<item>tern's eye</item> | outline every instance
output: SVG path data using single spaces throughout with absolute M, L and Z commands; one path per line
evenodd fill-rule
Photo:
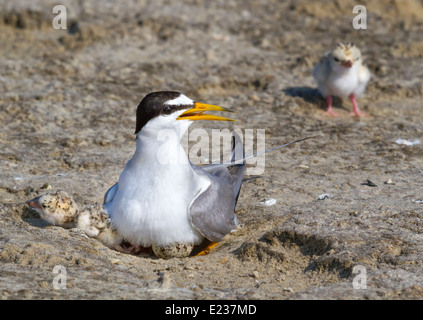
M 165 106 L 162 110 L 162 112 L 166 115 L 168 115 L 172 113 L 173 109 L 171 106 Z
M 337 62 L 341 61 L 339 60 L 341 59 L 339 59 L 335 57 L 334 56 L 334 60 Z

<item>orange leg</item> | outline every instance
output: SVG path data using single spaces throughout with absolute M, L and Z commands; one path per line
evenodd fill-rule
M 353 94 L 352 93 L 349 97 L 351 102 L 352 102 L 353 108 L 353 112 L 350 113 L 350 116 L 355 116 L 359 117 L 364 116 L 370 116 L 366 113 L 361 111 L 358 106 L 355 99 L 355 95 Z
M 212 249 L 216 246 L 217 246 L 218 242 L 212 242 L 206 246 L 202 251 L 195 255 L 196 256 L 201 256 L 208 255 Z
M 333 111 L 332 106 L 332 96 L 328 95 L 326 98 L 327 108 L 327 112 L 326 110 L 325 114 L 329 114 L 328 115 L 336 117 L 340 115 L 339 114 Z

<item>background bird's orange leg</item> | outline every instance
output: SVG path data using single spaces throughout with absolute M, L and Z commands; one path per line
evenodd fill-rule
M 328 95 L 326 98 L 327 107 L 327 111 L 325 113 L 329 115 L 334 116 L 334 117 L 339 116 L 339 114 L 333 111 L 332 106 L 332 96 Z
M 361 111 L 358 106 L 355 99 L 355 95 L 353 94 L 352 93 L 349 97 L 351 102 L 353 106 L 353 112 L 350 113 L 350 116 L 358 116 L 356 117 L 365 116 L 370 116 L 366 113 Z

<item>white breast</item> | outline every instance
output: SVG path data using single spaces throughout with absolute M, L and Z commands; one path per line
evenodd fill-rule
M 117 192 L 112 202 L 108 208 L 113 226 L 131 243 L 148 247 L 153 244 L 157 246 L 175 243 L 192 243 L 199 244 L 203 238 L 199 232 L 192 227 L 188 215 L 189 205 L 194 197 L 210 182 L 206 178 L 198 176 L 192 169 L 185 152 L 179 142 L 175 143 L 152 144 L 137 138 L 137 150 L 134 156 L 127 164 L 119 179 Z M 168 159 L 167 163 L 157 161 L 157 154 L 167 155 Z
M 329 76 L 327 82 L 327 90 L 328 94 L 340 97 L 346 97 L 353 93 L 357 87 L 359 83 L 358 73 L 360 65 L 356 64 L 350 69 L 344 69 L 340 72 L 337 72 L 337 70 L 333 70 Z

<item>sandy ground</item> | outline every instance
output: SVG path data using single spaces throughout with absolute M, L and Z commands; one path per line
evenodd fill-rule
M 5 299 L 354 299 L 406 299 L 423 297 L 423 191 L 423 105 L 423 3 L 419 1 L 363 1 L 368 13 L 368 30 L 353 30 L 352 25 L 354 1 L 193 1 L 121 1 L 110 5 L 102 1 L 61 1 L 67 8 L 67 30 L 55 30 L 52 26 L 54 1 L 0 1 L 0 298 Z M 311 135 L 318 137 L 266 155 L 265 173 L 245 178 L 236 211 L 243 226 L 241 230 L 226 237 L 208 256 L 163 260 L 145 254 L 133 255 L 119 253 L 73 230 L 49 226 L 26 207 L 25 201 L 46 192 L 45 185 L 70 193 L 81 206 L 101 201 L 106 190 L 115 183 L 135 147 L 135 112 L 138 102 L 150 91 L 177 90 L 198 101 L 229 107 L 238 112 L 231 128 L 266 129 L 266 148 Z M 324 116 L 324 102 L 317 93 L 311 71 L 320 56 L 340 40 L 354 41 L 361 49 L 373 76 L 365 96 L 358 100 L 360 107 L 372 116 L 360 120 L 350 117 L 350 101 L 335 100 L 335 108 L 342 116 L 336 119 Z M 53 289 L 53 268 L 58 265 L 66 267 L 66 289 Z M 228 123 L 194 123 L 193 128 L 226 128 Z M 401 139 L 420 139 L 421 143 L 413 146 L 399 145 L 394 141 Z M 367 288 L 354 289 L 355 284 L 366 271 Z M 276 199 L 276 205 L 264 206 L 262 201 L 269 198 Z M 316 200 L 323 192 L 332 195 L 327 200 Z M 369 179 L 377 186 L 367 185 Z

